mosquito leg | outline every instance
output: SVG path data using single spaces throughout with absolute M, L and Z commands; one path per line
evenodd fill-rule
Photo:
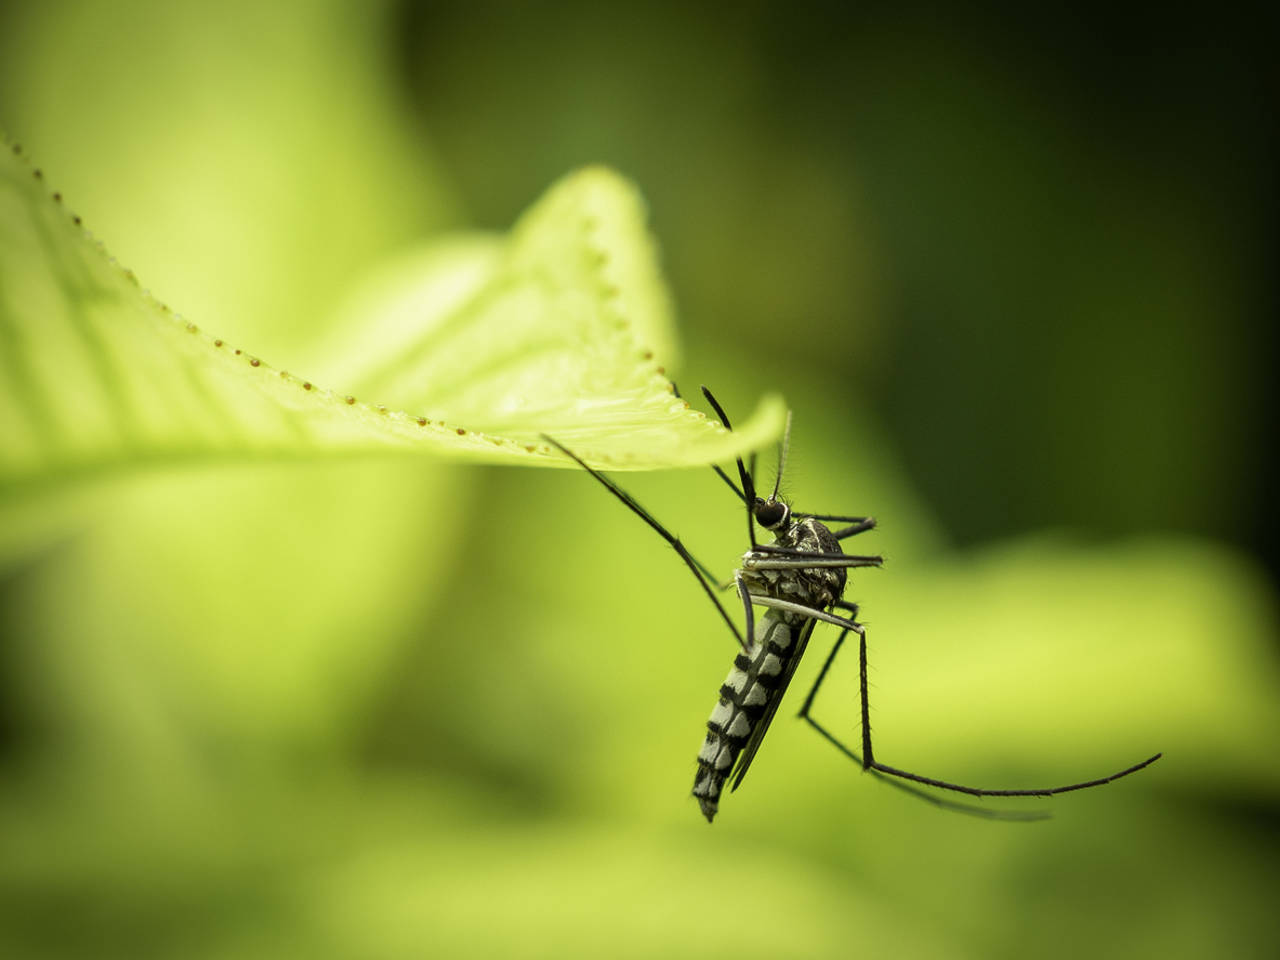
M 840 634 L 827 657 L 799 712 L 798 717 L 806 720 L 816 727 L 818 726 L 811 718 L 810 711 L 817 694 L 827 675 L 848 633 L 855 628 L 852 620 Z M 865 769 L 866 765 L 862 758 L 853 753 L 819 727 L 817 728 L 839 748 Z M 863 633 L 861 625 L 858 625 L 858 632 Z M 856 618 L 856 605 L 853 605 L 855 609 L 854 615 Z
M 804 551 L 770 544 L 760 546 L 742 560 L 744 569 L 801 569 L 819 567 L 837 568 L 864 567 L 880 567 L 883 563 L 883 557 L 878 555 L 861 555 L 845 554 L 839 551 L 827 552 Z
M 730 488 L 741 501 L 748 502 L 747 498 L 742 489 L 718 466 L 713 464 L 712 469 Z M 724 416 L 717 403 L 712 399 L 712 404 L 720 413 L 722 421 L 726 429 L 731 429 L 728 421 Z M 674 396 L 683 400 L 682 394 L 673 380 L 671 383 Z M 720 588 L 725 589 L 730 584 L 726 584 Z M 707 393 L 707 389 L 703 386 L 703 392 Z
M 866 631 L 863 625 L 857 623 L 858 605 L 841 599 L 832 604 L 849 612 L 850 625 L 841 635 L 828 660 L 828 664 L 833 661 L 837 651 L 846 634 L 851 630 L 859 634 L 860 666 L 860 700 L 863 759 L 862 763 L 863 769 L 870 769 L 874 764 L 873 751 L 870 733 Z M 812 693 L 816 695 L 817 683 Z
M 1050 815 L 1043 811 L 1014 811 L 992 810 L 942 798 L 884 775 L 874 766 L 869 766 L 863 759 L 812 717 L 811 709 L 817 694 L 827 675 L 848 633 L 852 631 L 859 633 L 863 653 L 861 666 L 862 686 L 862 725 L 864 733 L 864 755 L 869 756 L 870 745 L 868 711 L 866 695 L 865 630 L 862 625 L 851 622 L 841 633 L 825 661 L 798 714 L 807 723 L 844 755 L 882 782 L 939 808 L 987 819 L 1017 821 L 1031 821 L 1048 819 Z M 838 601 L 835 605 L 850 612 L 850 620 L 856 621 L 858 605 L 844 601 Z
M 749 541 L 753 550 L 757 546 L 752 508 L 756 495 L 753 481 L 755 462 L 753 453 L 752 458 L 752 467 L 749 471 L 740 457 L 735 458 L 741 481 L 741 494 L 746 510 Z M 701 388 L 703 394 L 726 429 L 732 431 L 730 422 L 723 409 L 708 388 L 704 384 Z M 736 492 L 736 488 L 730 479 L 717 466 L 716 471 Z
M 873 752 L 869 714 L 867 640 L 865 630 L 859 630 L 859 680 L 862 740 L 864 760 L 864 769 L 873 768 L 875 764 Z
M 876 528 L 877 522 L 874 518 L 861 518 L 850 526 L 834 532 L 833 536 L 839 541 L 847 538 L 870 530 Z
M 755 628 L 752 598 L 740 574 L 735 574 L 734 580 L 744 608 L 746 628 L 746 633 L 749 643 L 755 643 Z
M 844 753 L 857 762 L 865 770 L 875 769 L 871 743 L 867 686 L 866 629 L 856 621 L 858 609 L 857 605 L 838 600 L 838 605 L 850 611 L 850 617 L 847 625 L 836 640 L 802 706 L 799 715 L 813 726 Z M 864 754 L 860 757 L 837 740 L 811 718 L 810 713 L 813 702 L 849 632 L 856 632 L 860 639 L 860 689 L 862 748 Z
M 814 519 L 826 522 L 837 522 L 861 524 L 868 523 L 873 527 L 875 524 L 875 519 L 870 517 L 863 517 L 839 515 L 833 515 L 821 514 L 798 510 L 793 512 L 793 517 Z
M 874 529 L 877 525 L 876 519 L 871 517 L 853 517 L 837 515 L 828 515 L 803 512 L 793 512 L 793 517 L 802 519 L 807 518 L 827 522 L 847 523 L 851 525 L 832 532 L 836 540 L 843 540 L 849 537 Z
M 877 556 L 857 556 L 838 554 L 816 554 L 807 560 L 803 555 L 796 559 L 785 559 L 769 560 L 747 559 L 743 560 L 743 568 L 750 570 L 836 568 L 882 567 L 883 559 Z
M 704 566 L 694 559 L 678 538 L 672 534 L 635 500 L 610 479 L 589 466 L 571 451 L 544 433 L 541 437 L 573 460 L 599 482 L 670 544 L 697 579 L 704 592 L 711 600 L 744 651 L 748 646 L 737 626 L 730 617 L 712 588 L 711 581 L 715 579 L 707 574 Z
M 975 788 L 914 774 L 874 761 L 869 769 L 891 776 L 930 786 L 976 796 L 1027 797 L 1045 797 L 1108 784 L 1145 768 L 1162 757 L 1162 752 L 1150 757 L 1125 769 L 1107 776 L 1077 783 L 1038 789 L 993 789 Z
M 751 604 L 782 610 L 814 620 L 818 620 L 847 628 L 851 628 L 851 620 L 829 614 L 819 609 L 772 597 L 756 594 L 749 594 Z M 852 628 L 858 628 L 858 624 L 853 624 Z
M 880 763 L 874 759 L 871 738 L 867 676 L 866 632 L 858 628 L 860 636 L 860 686 L 864 769 L 874 770 L 887 775 L 938 788 L 967 794 L 973 796 L 1030 797 L 1045 797 L 1106 784 L 1141 770 L 1162 757 L 1159 753 L 1143 761 L 1118 772 L 1107 776 L 1086 781 L 1040 789 L 993 789 L 977 788 L 919 775 Z
M 727 473 L 718 466 L 713 464 L 712 469 L 730 488 L 737 496 L 741 500 L 745 503 L 747 500 L 745 495 L 735 482 L 729 477 Z
M 864 555 L 846 554 L 840 551 L 807 551 L 773 543 L 760 545 L 755 549 L 755 553 L 765 555 L 771 554 L 778 556 L 817 561 L 834 560 L 845 558 L 867 562 L 875 561 L 883 564 L 883 557 L 879 555 Z

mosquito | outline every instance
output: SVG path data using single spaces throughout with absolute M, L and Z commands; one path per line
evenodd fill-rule
M 1046 797 L 1107 784 L 1143 769 L 1162 757 L 1160 753 L 1109 776 L 1058 786 L 1033 789 L 993 789 L 973 787 L 913 773 L 879 762 L 873 752 L 869 714 L 866 627 L 858 621 L 858 605 L 843 599 L 849 569 L 882 566 L 882 556 L 845 554 L 841 542 L 875 528 L 875 518 L 794 511 L 779 495 L 789 447 L 791 416 L 788 412 L 773 490 L 766 499 L 758 495 L 755 480 L 756 457 L 752 454 L 750 469 L 736 457 L 739 484 L 717 465 L 711 467 L 745 505 L 750 547 L 729 581 L 720 582 L 653 515 L 616 484 L 551 437 L 542 437 L 577 463 L 655 531 L 675 550 L 717 609 L 740 647 L 706 726 L 692 792 L 709 824 L 716 816 L 725 783 L 731 781 L 730 792 L 738 789 L 754 760 L 808 644 L 816 623 L 825 622 L 842 628 L 797 715 L 861 768 L 931 803 L 981 815 L 1001 817 L 1004 813 L 947 801 L 907 784 L 916 784 L 977 797 Z M 850 632 L 859 637 L 861 732 L 861 756 L 811 716 L 814 701 Z M 742 603 L 745 629 L 741 631 L 716 593 L 734 587 Z M 727 415 L 705 385 L 701 391 L 727 430 L 732 429 Z M 771 544 L 757 541 L 756 525 L 775 536 Z M 755 607 L 765 610 L 757 619 Z

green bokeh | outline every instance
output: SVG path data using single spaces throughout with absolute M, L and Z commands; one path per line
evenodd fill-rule
M 391 461 L 129 474 L 79 494 L 78 524 L 37 538 L 0 585 L 0 955 L 20 957 L 789 956 L 1266 956 L 1274 941 L 1277 684 L 1274 599 L 1255 559 L 1219 539 L 1244 525 L 1257 386 L 1248 352 L 1248 154 L 1228 111 L 1213 144 L 1174 152 L 1171 128 L 1120 102 L 1077 116 L 1088 95 L 1010 47 L 1010 25 L 936 23 L 872 11 L 831 26 L 797 8 L 751 5 L 731 15 L 677 5 L 222 4 L 208 7 L 136 3 L 57 3 L 6 11 L 0 25 L 0 118 L 119 258 L 183 314 L 292 368 L 340 319 L 342 301 L 378 266 L 445 226 L 502 227 L 566 169 L 601 160 L 632 174 L 649 196 L 687 338 L 680 382 L 713 384 L 731 413 L 748 410 L 765 386 L 785 392 L 797 413 L 788 485 L 804 507 L 879 516 L 866 547 L 888 554 L 887 568 L 852 578 L 872 638 L 873 719 L 883 760 L 965 782 L 1037 785 L 1105 773 L 1161 748 L 1167 757 L 1137 779 L 1055 801 L 1049 823 L 993 823 L 935 811 L 863 776 L 783 710 L 747 782 L 709 829 L 688 796 L 701 727 L 733 650 L 729 638 L 670 551 L 583 475 Z M 627 477 L 627 485 L 719 572 L 742 550 L 742 515 L 710 471 Z M 823 718 L 856 738 L 853 661 L 840 663 L 820 705 Z M 1240 176 L 1216 191 L 1211 185 L 1234 149 Z M 814 656 L 795 680 L 803 691 L 820 665 Z

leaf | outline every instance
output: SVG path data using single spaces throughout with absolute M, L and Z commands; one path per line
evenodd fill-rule
M 676 463 L 703 465 L 715 458 L 692 450 L 711 439 L 694 435 L 687 405 L 673 397 L 662 364 L 673 362 L 675 347 L 668 299 L 644 224 L 643 206 L 635 189 L 608 169 L 591 167 L 563 179 L 518 221 L 508 240 L 479 234 L 430 245 L 384 270 L 358 297 L 316 365 L 331 382 L 353 383 L 362 395 L 375 395 L 400 408 L 423 411 L 431 419 L 451 417 L 481 431 L 534 443 L 545 432 L 618 468 L 645 450 Z M 780 433 L 782 407 L 774 400 L 756 445 Z M 678 451 L 692 442 L 690 460 Z M 756 420 L 739 432 L 754 433 Z
M 618 470 L 705 464 L 768 442 L 782 430 L 781 399 L 769 397 L 735 435 L 728 433 L 673 395 L 660 363 L 675 352 L 669 309 L 634 188 L 601 168 L 570 175 L 524 215 L 507 239 L 467 237 L 436 242 L 382 293 L 385 314 L 353 313 L 347 342 L 330 343 L 327 368 L 333 379 L 291 373 L 203 330 L 156 300 L 94 240 L 14 147 L 0 153 L 0 472 L 0 490 L 13 491 L 149 463 L 327 456 L 399 449 L 480 461 L 571 466 L 537 438 L 550 432 L 595 465 Z

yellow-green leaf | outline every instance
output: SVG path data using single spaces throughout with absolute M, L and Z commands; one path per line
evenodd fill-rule
M 132 272 L 116 263 L 14 147 L 0 157 L 0 476 L 0 485 L 11 490 L 149 463 L 346 455 L 391 449 L 494 462 L 566 465 L 538 436 L 551 433 L 593 464 L 617 470 L 704 464 L 768 442 L 781 432 L 783 405 L 771 397 L 732 435 L 674 396 L 663 371 L 675 350 L 668 302 L 634 188 L 602 168 L 566 177 L 524 216 L 508 237 L 447 237 L 389 271 L 336 337 L 323 345 L 299 345 L 296 357 L 260 358 L 250 344 L 226 343 L 216 335 L 217 318 L 185 319 L 147 294 Z M 314 369 L 294 366 L 311 358 Z

